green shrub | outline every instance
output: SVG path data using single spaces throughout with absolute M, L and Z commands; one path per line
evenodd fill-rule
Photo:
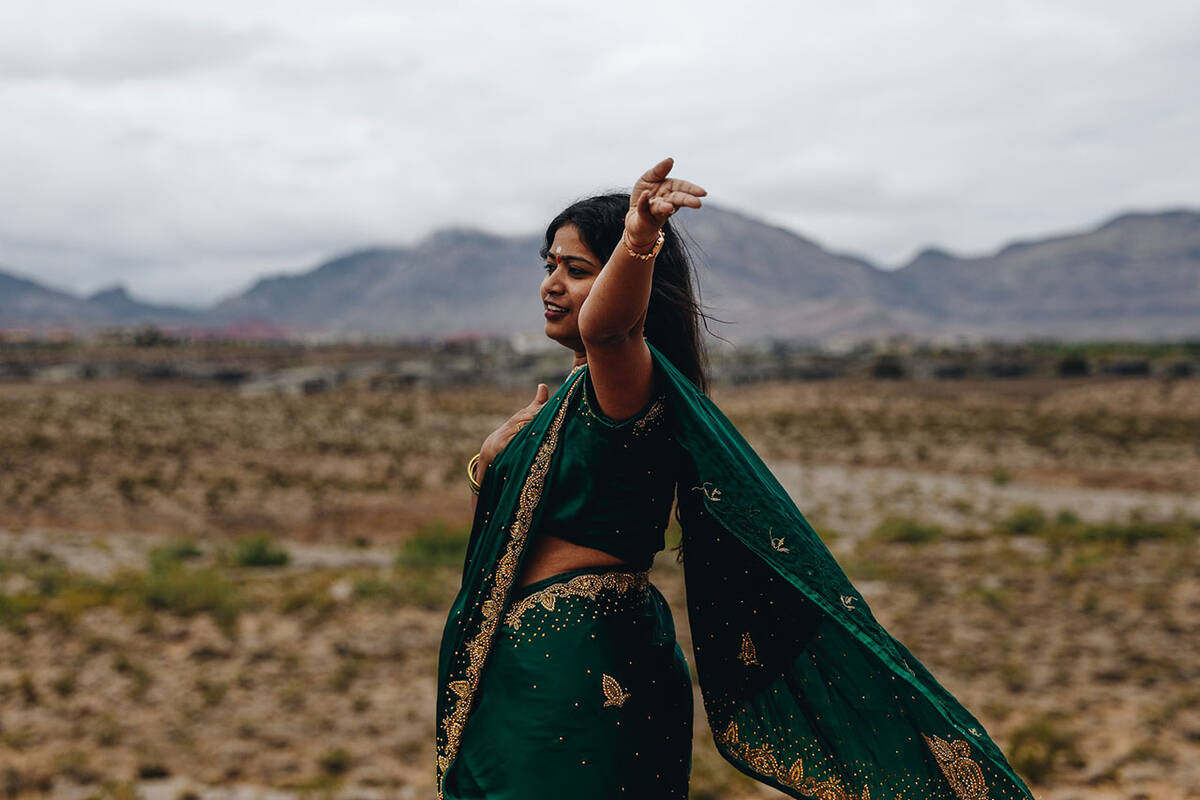
M 444 571 L 426 571 L 408 570 L 401 577 L 401 584 L 395 601 L 397 605 L 408 605 L 433 610 L 443 609 L 452 601 L 457 588 L 455 580 L 449 579 Z
M 337 748 L 327 752 L 320 757 L 319 762 L 319 766 L 323 772 L 333 775 L 339 775 L 348 771 L 352 763 L 352 758 L 348 751 L 342 748 Z
M 1012 766 L 1030 782 L 1036 784 L 1042 783 L 1065 764 L 1077 765 L 1079 758 L 1074 742 L 1074 734 L 1063 729 L 1059 718 L 1051 714 L 1043 714 L 1013 731 L 1009 745 L 1006 751 Z
M 201 613 L 210 613 L 218 623 L 225 627 L 231 626 L 236 619 L 241 603 L 237 588 L 218 571 L 210 568 L 188 569 L 178 565 L 171 565 L 142 574 L 127 575 L 121 579 L 131 598 L 145 608 L 154 611 L 163 610 L 182 616 L 189 616 Z
M 50 683 L 51 687 L 57 695 L 64 698 L 69 697 L 74 694 L 77 688 L 78 679 L 76 673 L 72 671 L 68 671 L 61 674 Z
M 152 549 L 148 555 L 148 561 L 151 569 L 160 569 L 189 560 L 197 558 L 202 555 L 202 551 L 191 541 L 177 541 Z
M 1000 530 L 1011 535 L 1026 535 L 1035 534 L 1043 530 L 1048 522 L 1043 510 L 1035 505 L 1025 505 L 1014 509 L 1010 515 L 1001 521 L 999 525 Z
M 352 659 L 341 661 L 330 682 L 330 687 L 335 691 L 342 693 L 347 692 L 352 686 L 355 681 L 360 677 L 362 669 L 359 659 Z
M 1168 538 L 1171 533 L 1170 526 L 1165 523 L 1134 519 L 1127 523 L 1109 522 L 1088 525 L 1084 527 L 1080 537 L 1085 541 L 1111 542 L 1131 546 L 1141 541 Z
M 210 681 L 204 678 L 196 679 L 195 686 L 196 690 L 201 696 L 205 705 L 211 707 L 220 705 L 227 692 L 229 684 L 225 682 L 215 681 Z
M 920 522 L 908 518 L 890 517 L 881 522 L 874 531 L 871 537 L 879 541 L 916 544 L 930 542 L 942 536 L 942 530 L 939 526 Z
M 1064 509 L 1059 511 L 1056 517 L 1056 524 L 1060 526 L 1072 526 L 1080 523 L 1080 518 L 1077 513 L 1069 509 Z
M 127 475 L 121 475 L 115 483 L 115 487 L 124 502 L 129 505 L 135 505 L 140 502 L 140 498 L 137 493 L 137 483 L 135 479 Z
M 0 592 L 0 626 L 14 630 L 20 630 L 24 625 L 24 617 L 34 605 L 27 596 L 11 596 Z
M 131 682 L 130 690 L 130 696 L 136 699 L 143 699 L 150 686 L 154 683 L 154 679 L 150 672 L 142 665 L 134 661 L 125 652 L 118 652 L 114 659 L 113 666 L 116 672 L 129 678 Z
M 233 563 L 239 566 L 250 567 L 265 567 L 286 565 L 290 559 L 289 552 L 275 545 L 271 538 L 265 535 L 242 538 L 238 543 L 233 554 Z
M 442 523 L 434 523 L 433 525 L 420 529 L 403 543 L 395 561 L 396 566 L 402 568 L 437 568 L 460 569 L 463 563 L 470 534 L 469 528 L 460 528 L 450 529 Z
M 353 585 L 352 596 L 356 598 L 387 601 L 395 601 L 399 594 L 397 585 L 392 580 L 371 576 L 356 580 Z

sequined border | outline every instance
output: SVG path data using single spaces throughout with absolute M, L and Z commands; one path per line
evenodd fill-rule
M 509 529 L 509 535 L 505 550 L 497 564 L 489 597 L 481 605 L 482 618 L 479 631 L 464 646 L 467 662 L 464 679 L 449 682 L 449 687 L 456 697 L 452 710 L 441 721 L 445 744 L 437 756 L 437 797 L 442 800 L 444 777 L 457 754 L 473 700 L 478 688 L 483 666 L 487 659 L 501 615 L 516 575 L 534 512 L 540 501 L 553 452 L 557 444 L 559 432 L 573 393 L 580 383 L 577 376 L 559 406 L 536 453 L 520 492 L 517 509 Z M 457 661 L 461 661 L 462 652 L 455 654 Z
M 819 780 L 804 775 L 804 767 L 801 759 L 795 759 L 790 766 L 779 760 L 773 747 L 769 744 L 754 746 L 741 740 L 736 722 L 732 722 L 721 732 L 714 731 L 714 738 L 728 753 L 753 771 L 784 786 L 822 800 L 870 800 L 869 790 L 864 786 L 861 796 L 853 795 L 835 780 Z
M 657 428 L 664 418 L 665 412 L 665 396 L 660 394 L 645 414 L 634 423 L 631 431 L 633 435 L 638 436 L 643 435 Z
M 661 423 L 665 416 L 665 404 L 666 396 L 664 392 L 657 396 L 641 416 L 636 419 L 629 427 L 630 434 L 634 436 L 642 436 L 656 429 Z M 578 409 L 580 414 L 599 420 L 601 419 L 591 407 L 586 390 L 581 396 Z M 606 424 L 618 426 L 623 425 L 627 420 L 615 423 L 609 419 Z
M 753 745 L 740 739 L 737 723 L 733 721 L 721 731 L 714 731 L 714 739 L 729 755 L 746 765 L 749 769 L 784 786 L 821 800 L 858 800 L 836 780 L 819 781 L 814 778 L 805 776 L 803 762 L 797 758 L 789 765 L 781 762 L 770 744 Z M 988 789 L 981 767 L 971 757 L 971 746 L 964 740 L 946 740 L 934 735 L 922 734 L 955 795 L 962 800 L 988 800 Z M 869 788 L 863 786 L 861 800 L 870 800 Z
M 538 606 L 553 612 L 557 598 L 572 596 L 581 596 L 594 600 L 601 591 L 610 590 L 622 594 L 637 590 L 644 591 L 649 587 L 648 571 L 636 572 L 638 573 L 613 572 L 586 574 L 578 575 L 564 582 L 550 585 L 529 595 L 514 603 L 505 618 L 504 624 L 516 630 L 520 627 L 522 616 L 531 609 Z

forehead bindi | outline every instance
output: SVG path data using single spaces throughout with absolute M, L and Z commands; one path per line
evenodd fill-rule
M 568 224 L 558 229 L 549 249 L 548 259 L 558 263 L 574 262 L 598 267 L 599 263 L 586 245 L 573 225 Z

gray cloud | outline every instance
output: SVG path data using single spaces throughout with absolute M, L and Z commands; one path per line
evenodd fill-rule
M 0 41 L 0 80 L 30 81 L 57 80 L 88 84 L 133 80 L 169 79 L 199 71 L 238 64 L 270 40 L 262 31 L 240 31 L 215 20 L 194 20 L 149 16 L 128 19 L 102 25 L 101 29 L 75 37 L 67 36 L 33 41 L 19 34 L 20 28 L 10 28 L 6 41 Z
M 85 292 L 120 280 L 156 300 L 206 302 L 238 290 L 265 272 L 295 271 L 351 246 L 412 241 L 440 225 L 465 224 L 506 232 L 534 231 L 566 201 L 593 190 L 625 185 L 663 153 L 676 156 L 679 172 L 706 184 L 714 200 L 785 225 L 834 248 L 895 266 L 929 243 L 964 252 L 986 251 L 1010 239 L 1090 225 L 1124 208 L 1194 204 L 1200 171 L 1190 143 L 1199 140 L 1200 7 L 1191 2 L 1024 0 L 977 6 L 942 0 L 903 5 L 869 1 L 845 8 L 795 3 L 618 3 L 590 10 L 568 4 L 447 2 L 424 8 L 368 0 L 337 6 L 301 0 L 286 5 L 215 0 L 178 9 L 138 0 L 117 14 L 77 0 L 42 8 L 0 8 L 0 30 L 21 32 L 0 43 L 0 100 L 11 123 L 0 127 L 0 266 Z

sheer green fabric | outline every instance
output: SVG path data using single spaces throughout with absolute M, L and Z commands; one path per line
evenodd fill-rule
M 833 800 L 896 798 L 1028 798 L 1031 794 L 982 727 L 876 619 L 817 535 L 765 465 L 718 408 L 651 345 L 656 370 L 665 378 L 667 417 L 672 435 L 687 454 L 677 490 L 683 533 L 685 576 L 696 668 L 709 723 L 721 754 L 743 772 L 794 797 Z M 437 765 L 439 796 L 461 750 L 487 667 L 528 541 L 536 529 L 543 491 L 565 413 L 587 367 L 573 373 L 531 422 L 503 451 L 484 478 L 465 563 L 463 584 L 446 624 L 439 661 Z M 652 791 L 633 789 L 632 797 L 653 797 Z

